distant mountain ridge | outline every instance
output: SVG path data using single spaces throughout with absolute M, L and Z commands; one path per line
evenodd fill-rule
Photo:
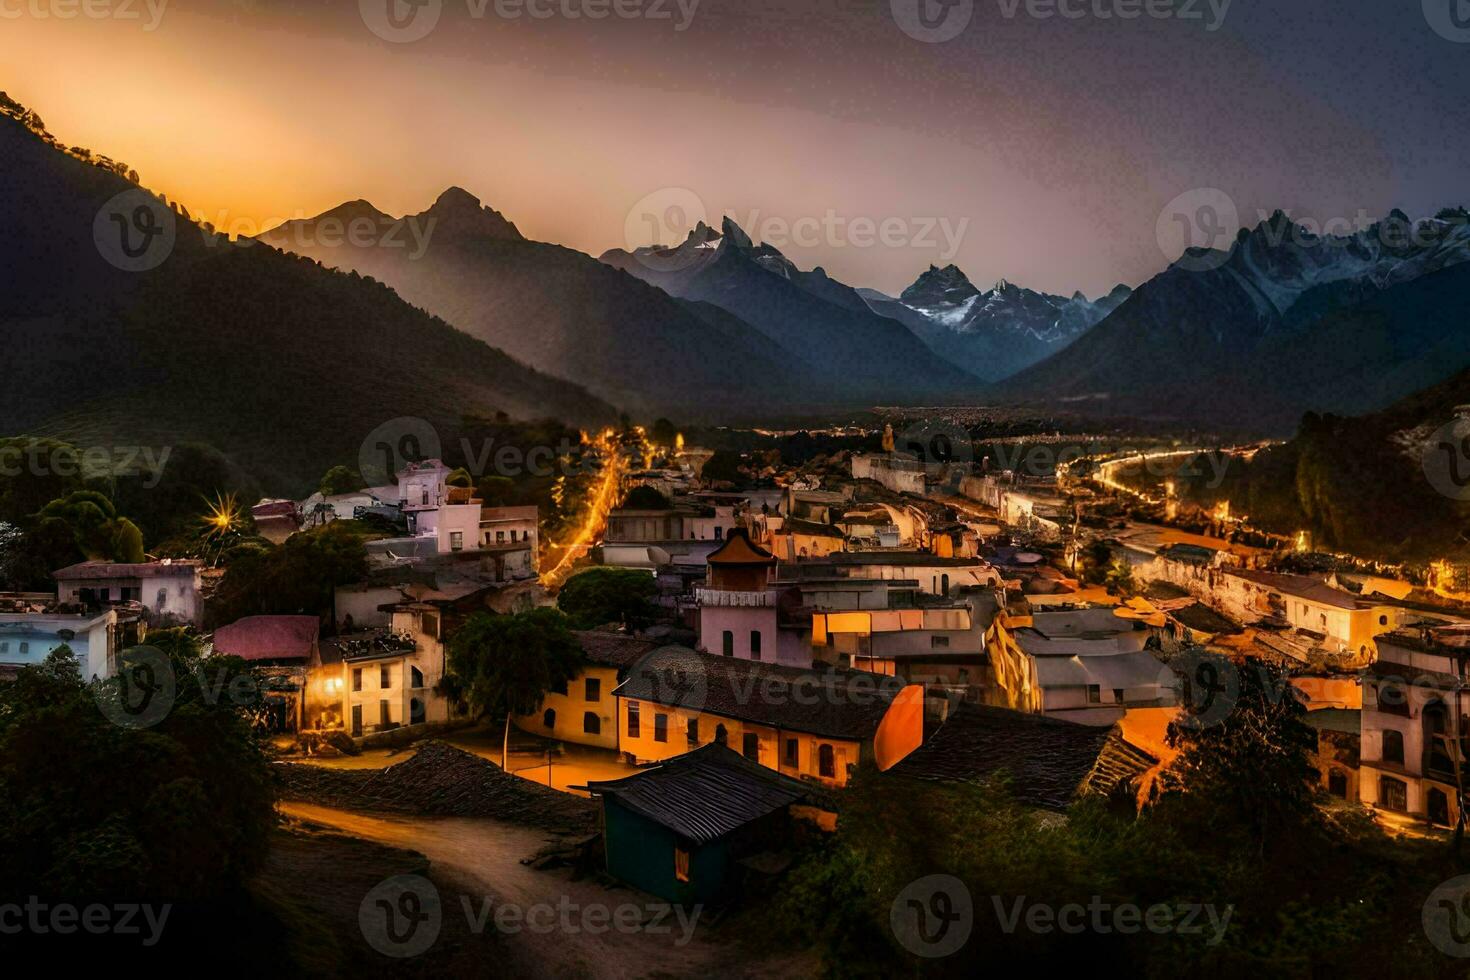
M 84 446 L 171 446 L 203 441 L 224 453 L 273 493 L 303 494 L 333 463 L 355 465 L 369 433 L 394 419 L 422 418 L 438 428 L 447 442 L 466 418 L 559 418 L 574 425 L 599 425 L 616 418 L 616 410 L 578 386 L 548 377 L 403 302 L 384 286 L 263 247 L 231 243 L 111 170 L 65 154 L 13 118 L 0 117 L 0 224 L 8 230 L 0 251 L 6 282 L 0 293 L 0 329 L 6 339 L 6 383 L 0 387 L 0 433 L 57 436 Z M 173 226 L 173 241 L 154 268 L 128 272 L 118 265 L 109 210 L 123 193 L 128 204 L 118 216 Z
M 711 318 L 690 304 L 571 249 L 526 239 L 512 222 L 460 188 L 449 188 L 423 213 L 394 218 L 363 202 L 350 202 L 317 216 L 286 223 L 259 236 L 267 244 L 381 280 L 411 302 L 540 369 L 577 381 L 620 407 L 697 419 L 836 398 L 835 390 L 818 391 L 810 366 L 797 354 L 734 316 Z M 331 236 L 341 223 L 367 218 L 380 236 Z
M 1064 348 L 1111 313 L 1132 291 L 1122 284 L 1094 302 L 1078 291 L 1069 297 L 1041 293 L 1000 280 L 989 290 L 979 290 L 959 268 L 952 264 L 942 268 L 931 266 L 896 299 L 869 291 L 863 296 L 875 311 L 908 324 L 933 350 L 986 381 L 1000 381 Z
M 803 272 L 771 244 L 757 244 L 731 219 L 725 218 L 719 232 L 700 221 L 680 245 L 608 250 L 600 261 L 685 299 L 709 303 L 734 314 L 817 369 L 824 385 L 835 385 L 863 399 L 960 398 L 977 394 L 983 387 L 976 377 L 933 353 L 906 324 L 874 312 L 856 289 L 828 276 L 821 267 Z
M 1462 210 L 1448 210 L 1416 223 L 1397 211 L 1365 231 L 1350 237 L 1318 238 L 1279 211 L 1252 229 L 1243 229 L 1228 251 L 1193 250 L 1132 293 L 1115 311 L 1066 349 L 999 385 L 1000 395 L 1194 423 L 1231 414 L 1242 427 L 1279 431 L 1308 409 L 1367 412 L 1470 363 L 1470 328 L 1465 319 L 1466 294 L 1445 287 L 1457 278 L 1440 279 L 1470 258 L 1470 217 Z M 1402 320 L 1425 316 L 1434 328 L 1421 330 L 1433 351 L 1400 350 L 1397 355 L 1406 365 L 1403 384 L 1377 384 L 1355 389 L 1353 379 L 1373 375 L 1382 345 L 1374 339 L 1385 318 Z M 1331 368 L 1317 355 L 1329 353 Z M 1398 304 L 1400 315 L 1383 303 Z

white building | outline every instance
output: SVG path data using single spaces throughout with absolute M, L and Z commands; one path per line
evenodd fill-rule
M 191 559 L 142 563 L 85 562 L 55 571 L 54 576 L 58 584 L 58 601 L 92 608 L 129 603 L 139 603 L 145 616 L 156 625 L 172 622 L 200 625 L 202 610 L 201 585 L 202 562 Z
M 106 679 L 116 674 L 118 653 L 124 648 L 123 625 L 116 610 L 109 609 L 99 614 L 73 615 L 46 613 L 0 613 L 0 667 L 10 671 L 22 667 L 39 665 L 57 648 L 64 646 L 72 650 L 84 679 Z

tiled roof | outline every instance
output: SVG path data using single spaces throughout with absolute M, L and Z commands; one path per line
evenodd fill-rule
M 708 843 L 809 796 L 809 791 L 799 782 L 749 760 L 720 743 L 709 744 L 622 779 L 588 783 L 586 787 L 593 794 L 606 797 L 695 843 Z
M 619 697 L 714 713 L 762 725 L 826 737 L 861 741 L 872 737 L 904 682 L 894 678 L 845 669 L 803 669 L 704 654 L 683 647 L 667 646 L 653 650 L 632 667 L 627 680 L 615 692 Z
M 1284 594 L 1343 609 L 1358 609 L 1361 604 L 1359 599 L 1352 594 L 1328 586 L 1324 581 L 1308 576 L 1269 572 L 1256 570 L 1231 568 L 1226 571 L 1227 575 L 1247 580 Z
M 655 642 L 615 633 L 596 631 L 582 631 L 575 634 L 586 659 L 595 664 L 615 667 L 620 669 L 632 666 L 638 659 L 658 646 Z
M 889 775 L 950 782 L 983 780 L 1003 771 L 1009 777 L 1011 794 L 1024 803 L 1055 809 L 1066 808 L 1077 796 L 1087 793 L 1109 794 L 1121 783 L 1131 781 L 1158 762 L 1151 755 L 1125 741 L 1116 727 L 1096 727 L 998 707 L 963 703 L 928 741 L 887 771 Z
M 764 565 L 775 564 L 776 560 L 772 554 L 751 541 L 744 529 L 738 528 L 731 531 L 724 544 L 707 557 L 708 564 L 723 565 Z
M 246 660 L 309 659 L 312 646 L 318 639 L 320 624 L 316 616 L 255 616 L 245 618 L 217 630 L 214 635 L 214 646 L 218 652 L 237 656 Z
M 159 576 L 192 576 L 202 569 L 202 562 L 192 559 L 183 559 L 170 562 L 132 563 L 83 562 L 63 568 L 53 573 L 53 577 L 59 580 L 72 580 L 150 577 Z
M 1204 633 L 1216 634 L 1241 632 L 1241 626 L 1205 604 L 1198 602 L 1170 612 L 1169 615 L 1190 629 Z

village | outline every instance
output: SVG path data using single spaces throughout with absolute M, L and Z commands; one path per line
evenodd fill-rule
M 1228 722 L 1242 673 L 1267 663 L 1285 679 L 1317 741 L 1309 754 L 1322 799 L 1361 809 L 1392 834 L 1445 840 L 1461 819 L 1470 611 L 1441 589 L 1361 572 L 1285 572 L 1297 551 L 1247 544 L 1223 522 L 1199 533 L 1171 525 L 1173 508 L 1127 517 L 1128 488 L 1074 469 L 1040 476 L 934 459 L 896 447 L 890 426 L 878 451 L 841 450 L 783 470 L 685 445 L 681 435 L 661 446 L 642 428 L 596 435 L 600 468 L 571 541 L 548 542 L 536 506 L 486 506 L 467 477 L 437 458 L 405 461 L 390 484 L 256 504 L 238 519 L 275 544 L 371 520 L 387 530 L 364 540 L 365 575 L 333 584 L 327 610 L 210 620 L 224 572 L 201 558 L 79 563 L 54 570 L 56 593 L 0 595 L 0 672 L 9 679 L 64 647 L 90 680 L 128 679 L 157 630 L 195 634 L 208 657 L 238 657 L 261 681 L 256 721 L 275 749 L 284 814 L 350 830 L 349 811 L 380 811 L 385 799 L 359 790 L 371 772 L 396 786 L 392 808 L 497 816 L 520 807 L 554 815 L 564 856 L 632 892 L 682 906 L 739 907 L 753 880 L 779 880 L 796 824 L 829 834 L 842 818 L 844 794 L 860 769 L 893 794 L 914 783 L 956 785 L 1001 778 L 1024 807 L 1059 813 L 1086 796 L 1147 804 L 1181 749 L 1171 731 Z M 548 672 L 518 655 L 525 677 L 460 677 L 473 656 L 512 657 L 506 648 L 466 642 L 500 623 L 503 643 L 539 613 L 575 643 L 571 660 Z M 424 787 L 510 775 L 491 800 L 448 811 Z

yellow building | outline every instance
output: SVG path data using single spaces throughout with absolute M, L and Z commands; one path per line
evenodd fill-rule
M 790 776 L 814 780 L 830 786 L 845 786 L 851 767 L 870 757 L 881 771 L 895 764 L 923 741 L 923 687 L 860 671 L 805 669 L 706 655 L 680 647 L 663 647 L 645 655 L 618 689 L 618 749 L 637 763 L 663 760 L 713 742 L 721 742 L 751 760 Z
M 576 633 L 586 662 L 580 674 L 562 688 L 547 692 L 540 709 L 532 714 L 515 716 L 514 722 L 521 730 L 547 738 L 609 749 L 618 749 L 618 711 L 614 692 L 628 669 L 655 647 L 654 643 L 619 634 L 589 631 Z

